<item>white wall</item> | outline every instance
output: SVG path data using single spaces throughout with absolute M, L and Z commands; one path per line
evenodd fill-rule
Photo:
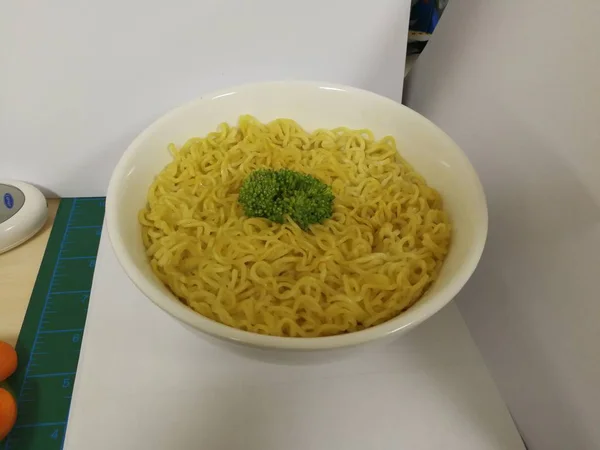
M 401 99 L 410 0 L 370 0 L 367 9 L 361 0 L 306 0 L 302 1 L 270 0 L 99 0 L 91 1 L 71 0 L 51 1 L 1 0 L 0 6 L 0 178 L 16 178 L 35 183 L 59 195 L 104 195 L 112 168 L 131 140 L 144 128 L 169 109 L 213 90 L 247 82 L 290 78 L 322 80 L 361 86 L 395 98 Z
M 590 450 L 600 448 L 600 57 L 599 42 L 600 3 L 596 0 L 569 2 L 558 0 L 452 0 L 433 38 L 411 74 L 411 85 L 407 87 L 406 102 L 445 129 L 472 158 L 487 192 L 490 215 L 489 241 L 480 266 L 457 302 L 503 394 L 530 450 Z

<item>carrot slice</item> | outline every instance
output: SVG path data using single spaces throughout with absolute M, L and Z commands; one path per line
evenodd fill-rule
M 0 441 L 2 441 L 8 434 L 15 424 L 17 416 L 17 404 L 12 394 L 5 389 L 0 388 Z
M 17 367 L 18 360 L 16 351 L 13 347 L 4 341 L 0 341 L 0 382 L 6 379 L 14 373 Z

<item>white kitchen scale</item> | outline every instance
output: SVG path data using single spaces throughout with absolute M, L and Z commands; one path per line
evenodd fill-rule
M 35 235 L 42 227 L 47 220 L 48 210 L 46 198 L 37 188 L 28 183 L 17 181 L 6 181 L 0 180 L 0 254 L 12 249 L 23 243 Z

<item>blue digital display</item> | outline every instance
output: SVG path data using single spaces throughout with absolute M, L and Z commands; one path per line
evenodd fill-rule
M 14 205 L 14 200 L 13 196 L 9 193 L 5 193 L 3 197 L 4 204 L 8 209 L 12 209 Z

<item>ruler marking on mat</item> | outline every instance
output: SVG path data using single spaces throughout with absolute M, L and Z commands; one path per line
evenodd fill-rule
M 54 265 L 54 269 L 52 275 L 50 283 L 50 288 L 45 298 L 43 307 L 41 315 L 37 328 L 32 349 L 32 356 L 29 360 L 26 366 L 25 375 L 25 382 L 28 378 L 30 366 L 35 356 L 35 351 L 39 336 L 48 301 L 54 282 L 56 275 L 56 271 L 58 267 L 58 260 Z M 59 249 L 59 261 L 60 259 L 60 255 L 62 251 L 63 246 L 65 237 L 68 229 L 68 223 L 70 222 L 75 204 L 75 202 L 72 203 L 66 227 L 62 237 Z M 20 390 L 19 397 L 21 397 L 26 383 L 23 383 Z
M 61 258 L 60 257 L 59 262 L 63 260 L 72 260 L 85 259 L 96 258 L 96 255 L 88 255 L 84 256 L 70 257 Z
M 34 378 L 51 377 L 64 376 L 74 375 L 77 373 L 75 372 L 60 372 L 58 373 L 51 373 L 35 375 L 30 375 L 30 378 Z
M 41 331 L 37 334 L 46 334 L 59 333 L 83 331 L 83 328 L 75 328 L 73 329 L 64 329 L 45 331 Z
M 60 204 L 16 347 L 20 363 L 16 373 L 8 380 L 13 392 L 18 392 L 19 412 L 16 425 L 10 435 L 0 445 L 0 450 L 61 450 L 64 443 L 71 399 L 83 334 L 96 258 L 104 214 L 104 198 L 81 198 L 77 199 L 63 199 Z

